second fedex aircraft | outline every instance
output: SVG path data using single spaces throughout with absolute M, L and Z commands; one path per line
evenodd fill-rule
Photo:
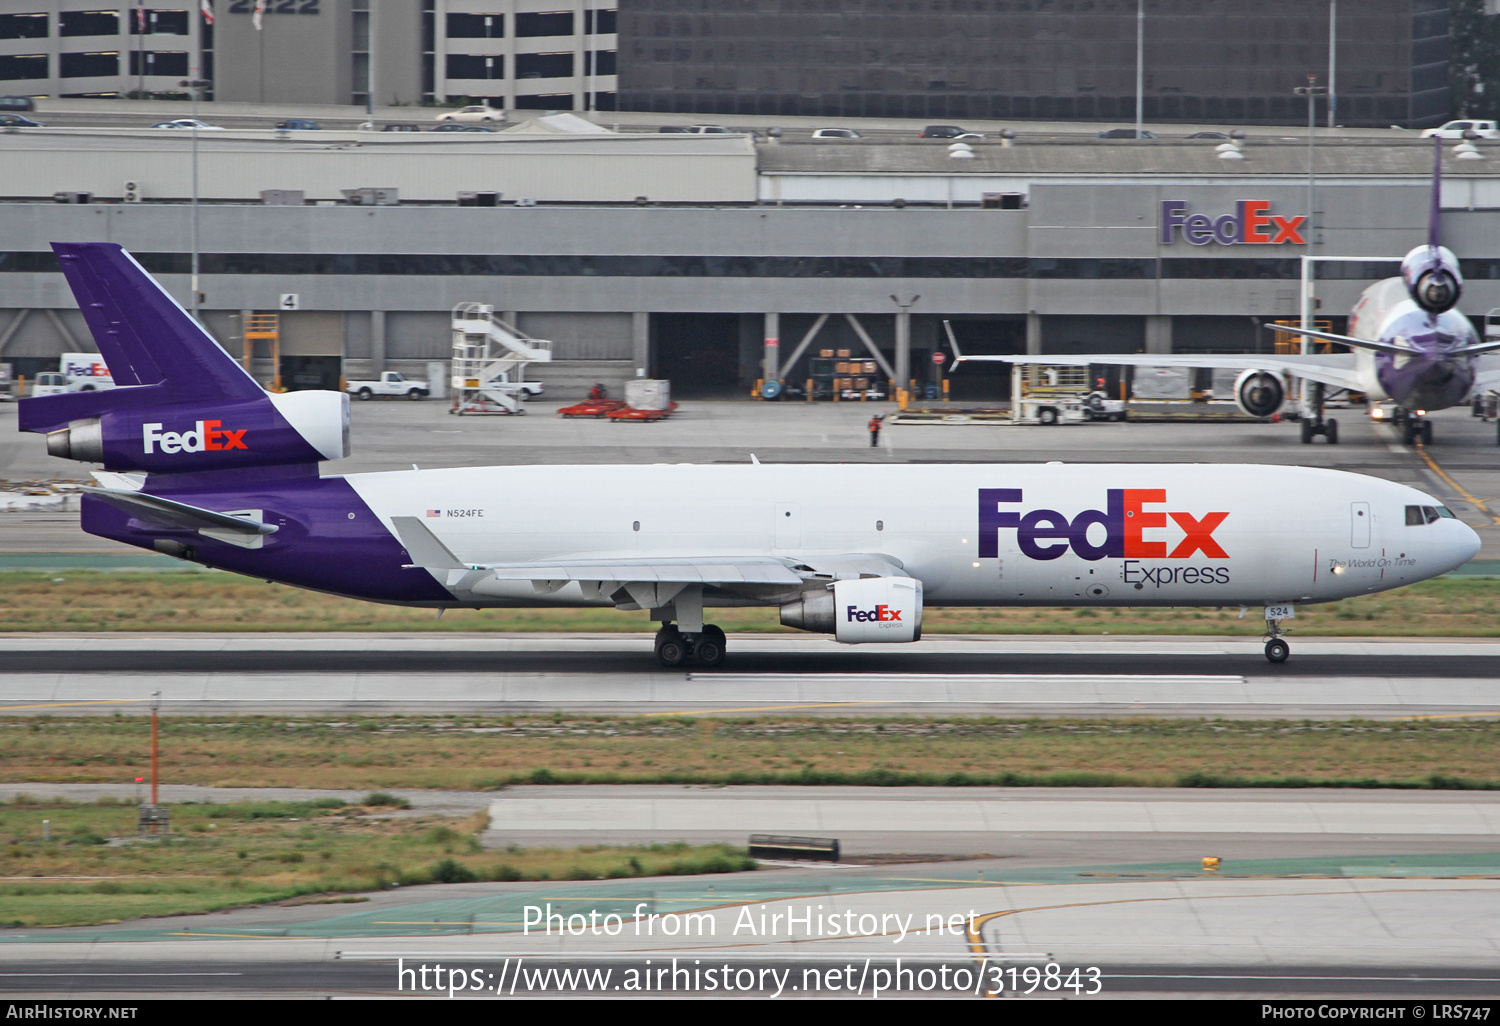
M 116 244 L 55 244 L 61 265 L 118 388 L 28 399 L 21 403 L 21 430 L 45 433 L 52 455 L 103 465 L 81 506 L 85 531 L 233 572 L 372 601 L 430 607 L 602 606 L 641 611 L 660 624 L 655 651 L 664 665 L 719 665 L 725 657 L 725 633 L 705 620 L 715 606 L 778 606 L 782 623 L 851 643 L 916 641 L 929 606 L 1265 606 L 1267 658 L 1280 663 L 1289 651 L 1279 627 L 1296 606 L 1386 590 L 1448 572 L 1476 554 L 1479 538 L 1431 496 L 1401 484 L 1332 470 L 1242 465 L 969 465 L 517 466 L 320 476 L 318 464 L 349 453 L 348 396 L 327 392 L 267 393 Z

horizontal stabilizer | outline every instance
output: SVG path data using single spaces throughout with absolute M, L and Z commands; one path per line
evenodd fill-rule
M 392 523 L 414 565 L 430 570 L 470 569 L 468 565 L 461 562 L 427 527 L 419 518 L 406 516 L 392 517 Z
M 278 530 L 277 526 L 209 510 L 138 491 L 92 487 L 84 487 L 84 492 L 110 504 L 139 519 L 165 526 L 198 530 L 209 529 L 232 532 L 249 536 L 272 534 Z

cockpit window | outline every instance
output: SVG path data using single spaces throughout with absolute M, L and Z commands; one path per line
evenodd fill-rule
M 1457 518 L 1446 506 L 1405 506 L 1405 521 L 1407 525 L 1423 525 L 1434 522 L 1441 518 Z

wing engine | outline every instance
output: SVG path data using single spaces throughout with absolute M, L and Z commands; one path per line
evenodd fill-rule
M 1271 417 L 1280 411 L 1286 400 L 1286 390 L 1281 376 L 1265 370 L 1249 368 L 1239 374 L 1234 385 L 1234 400 L 1241 410 L 1249 416 L 1260 418 Z

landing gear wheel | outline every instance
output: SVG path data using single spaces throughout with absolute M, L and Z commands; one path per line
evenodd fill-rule
M 715 625 L 706 625 L 697 640 L 693 654 L 696 661 L 701 665 L 712 668 L 722 665 L 726 654 L 726 639 L 723 631 Z
M 1330 445 L 1334 445 L 1338 444 L 1338 433 L 1337 422 L 1332 419 L 1325 420 L 1324 433 L 1326 442 Z
M 1301 421 L 1300 430 L 1300 439 L 1302 445 L 1311 444 L 1314 436 L 1314 426 L 1310 420 L 1305 419 Z
M 1409 421 L 1404 424 L 1403 435 L 1403 440 L 1405 445 L 1411 445 L 1416 441 L 1417 433 L 1417 427 Z
M 1272 638 L 1265 643 L 1265 656 L 1271 663 L 1283 663 L 1288 659 L 1290 651 L 1289 646 L 1285 641 L 1279 638 Z
M 656 655 L 664 667 L 677 667 L 683 664 L 688 657 L 688 645 L 679 633 L 659 641 L 656 646 Z
M 1423 420 L 1420 426 L 1420 434 L 1423 446 L 1431 446 L 1433 442 L 1433 425 L 1431 421 Z

